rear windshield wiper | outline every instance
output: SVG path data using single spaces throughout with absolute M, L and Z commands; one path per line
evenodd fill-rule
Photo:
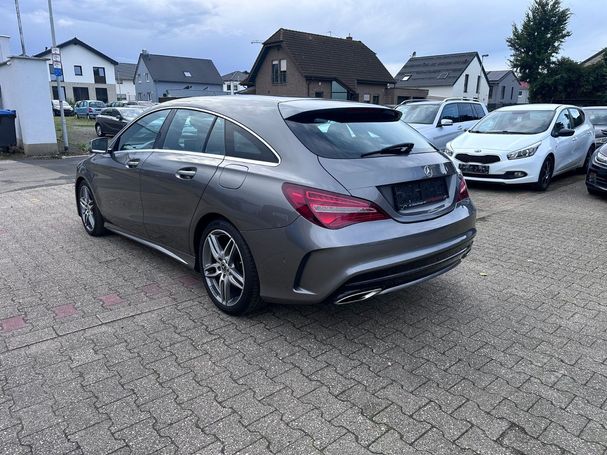
M 400 143 L 383 148 L 379 150 L 365 153 L 361 154 L 361 158 L 374 155 L 406 155 L 410 153 L 414 146 L 414 143 Z

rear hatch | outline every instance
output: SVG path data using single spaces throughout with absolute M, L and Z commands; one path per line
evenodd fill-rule
M 298 110 L 291 106 L 285 109 L 285 105 L 304 102 L 281 103 L 281 111 L 288 126 L 304 145 L 317 156 L 320 163 L 351 195 L 372 201 L 381 207 L 395 219 L 404 222 L 412 222 L 438 217 L 452 210 L 454 206 L 459 180 L 453 163 L 429 144 L 425 138 L 411 127 L 400 121 L 400 112 L 382 107 L 342 107 L 343 103 L 334 109 Z

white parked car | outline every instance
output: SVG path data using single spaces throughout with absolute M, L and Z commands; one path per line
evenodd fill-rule
M 59 100 L 54 100 L 53 98 L 52 103 L 52 107 L 53 113 L 56 117 L 60 115 L 60 107 L 61 105 Z M 70 116 L 74 114 L 73 108 L 72 107 L 67 101 L 63 101 L 64 115 L 66 116 Z
M 553 176 L 573 169 L 586 167 L 594 150 L 594 129 L 582 110 L 574 106 L 550 104 L 534 104 L 505 107 L 494 111 L 480 121 L 471 129 L 447 144 L 446 150 L 467 180 L 492 182 L 510 184 L 531 183 L 539 190 L 547 190 Z
M 395 109 L 402 112 L 401 120 L 413 127 L 430 141 L 433 145 L 441 150 L 445 149 L 446 144 L 476 124 L 477 121 L 487 115 L 487 110 L 484 104 L 469 98 L 447 98 L 442 101 L 423 101 L 411 100 L 399 105 Z

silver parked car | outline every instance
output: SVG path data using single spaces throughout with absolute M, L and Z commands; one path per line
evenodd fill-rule
M 75 191 L 78 211 L 87 233 L 97 237 L 107 229 L 157 249 L 200 272 L 211 300 L 221 309 L 234 315 L 252 310 L 261 302 L 319 303 L 325 301 L 343 304 L 394 291 L 439 275 L 455 267 L 469 253 L 475 233 L 475 211 L 464 181 L 450 159 L 431 146 L 419 133 L 400 121 L 400 112 L 383 107 L 347 102 L 255 96 L 185 98 L 164 103 L 142 114 L 110 141 L 105 137 L 91 141 L 93 155 L 78 165 Z
M 595 145 L 597 149 L 607 143 L 607 106 L 596 106 L 592 107 L 584 107 L 583 110 L 595 129 Z

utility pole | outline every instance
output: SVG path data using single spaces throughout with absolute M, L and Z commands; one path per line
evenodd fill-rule
M 52 51 L 53 65 L 55 70 L 55 74 L 57 86 L 58 96 L 60 103 L 60 111 L 64 148 L 64 152 L 68 152 L 69 147 L 66 123 L 64 109 L 65 95 L 61 83 L 61 77 L 63 77 L 61 62 L 60 52 L 56 45 L 54 22 L 52 8 L 52 0 L 48 0 L 49 17 L 51 30 L 52 44 Z
M 22 51 L 21 55 L 24 56 L 26 55 L 25 45 L 23 32 L 21 18 L 18 0 L 15 0 L 15 5 L 18 24 L 20 39 L 21 47 L 21 51 Z

